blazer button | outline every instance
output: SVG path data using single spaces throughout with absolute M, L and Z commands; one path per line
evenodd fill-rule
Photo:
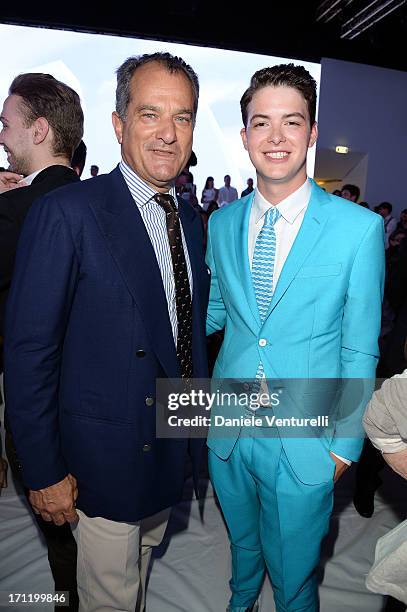
M 148 395 L 145 399 L 145 404 L 148 406 L 152 406 L 154 403 L 154 398 L 149 396 Z
M 146 354 L 144 350 L 140 349 L 138 351 L 137 349 L 136 356 L 139 358 L 143 358 Z
M 151 449 L 151 445 L 147 444 L 143 445 L 143 449 L 142 447 L 143 452 L 149 452 Z

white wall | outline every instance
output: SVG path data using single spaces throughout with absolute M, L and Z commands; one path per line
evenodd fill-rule
M 392 202 L 396 215 L 407 206 L 407 72 L 397 71 L 371 66 L 323 58 L 321 64 L 322 69 L 321 76 L 319 114 L 319 134 L 318 147 L 333 148 L 337 145 L 347 145 L 350 150 L 368 153 L 368 162 L 366 188 L 364 198 L 372 207 L 385 200 Z
M 111 112 L 114 107 L 116 81 L 115 70 L 129 56 L 161 50 L 183 57 L 198 72 L 200 83 L 200 97 L 197 121 L 194 138 L 194 150 L 198 158 L 198 165 L 191 169 L 197 186 L 199 199 L 207 176 L 214 176 L 216 186 L 221 188 L 225 174 L 231 174 L 233 185 L 240 191 L 246 188 L 246 179 L 254 176 L 253 167 L 241 141 L 240 130 L 242 126 L 239 101 L 255 71 L 268 65 L 283 63 L 291 60 L 273 56 L 158 41 L 16 26 L 0 24 L 0 56 L 3 60 L 0 73 L 0 108 L 13 78 L 21 72 L 47 72 L 73 87 L 80 95 L 85 114 L 85 130 L 84 139 L 88 148 L 87 163 L 82 178 L 89 178 L 90 164 L 98 164 L 101 173 L 108 172 L 116 165 L 120 158 L 120 152 L 111 124 Z M 295 61 L 309 70 L 319 85 L 320 65 L 313 62 Z M 308 172 L 313 175 L 315 150 L 314 146 L 308 157 Z M 8 166 L 0 146 L 0 166 Z

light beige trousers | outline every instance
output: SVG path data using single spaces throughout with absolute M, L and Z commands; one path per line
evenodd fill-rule
M 78 509 L 79 521 L 71 527 L 78 547 L 77 579 L 80 604 L 78 612 L 142 612 L 145 607 L 145 592 L 147 573 L 153 547 L 161 543 L 169 519 L 170 508 L 135 523 L 127 523 L 117 522 L 98 517 L 94 518 L 88 517 Z

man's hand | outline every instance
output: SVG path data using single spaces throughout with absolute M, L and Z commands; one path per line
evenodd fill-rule
M 336 465 L 336 467 L 334 477 L 334 482 L 336 483 L 346 470 L 350 466 L 344 462 L 342 461 L 336 456 L 331 452 L 330 451 L 330 456 L 334 461 Z
M 78 493 L 76 480 L 72 475 L 68 474 L 62 481 L 43 489 L 36 491 L 30 490 L 29 497 L 30 502 L 36 514 L 41 514 L 42 518 L 49 522 L 53 521 L 57 525 L 61 525 L 67 522 L 71 523 L 77 521 L 79 518 L 75 508 L 75 503 Z
M 405 479 L 407 479 L 407 449 L 405 449 L 394 453 L 383 453 L 383 458 L 394 471 Z
M 0 194 L 6 191 L 19 187 L 25 186 L 26 185 L 22 182 L 23 176 L 12 172 L 6 171 L 2 171 L 4 172 L 0 172 Z
M 8 487 L 7 486 L 7 472 L 8 466 L 7 462 L 4 458 L 0 457 L 0 489 Z M 1 490 L 0 493 L 1 495 Z

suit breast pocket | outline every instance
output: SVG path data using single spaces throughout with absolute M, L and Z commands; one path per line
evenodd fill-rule
M 334 264 L 329 264 L 310 266 L 305 266 L 298 271 L 297 278 L 313 278 L 322 277 L 337 276 L 341 273 L 342 269 L 342 263 L 336 263 Z

